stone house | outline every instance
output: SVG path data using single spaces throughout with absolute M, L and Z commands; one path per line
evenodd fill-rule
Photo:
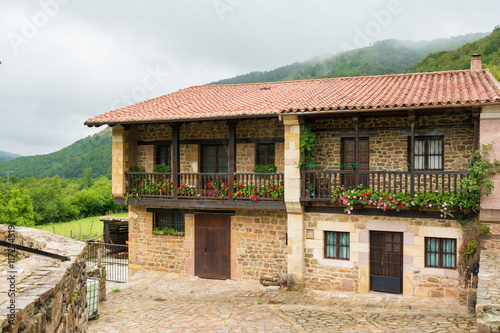
M 459 284 L 456 264 L 462 233 L 458 220 L 442 217 L 443 209 L 406 207 L 398 211 L 359 203 L 353 211 L 333 199 L 334 194 L 348 187 L 362 185 L 374 191 L 411 194 L 456 191 L 460 180 L 467 176 L 472 153 L 480 144 L 494 142 L 500 133 L 500 84 L 487 69 L 482 69 L 480 58 L 474 58 L 470 70 L 248 84 L 196 86 L 106 113 L 86 120 L 88 126 L 112 125 L 113 191 L 115 202 L 129 204 L 129 260 L 131 272 L 140 270 L 182 273 L 217 279 L 259 279 L 261 275 L 287 274 L 289 287 L 366 292 L 371 290 L 429 297 L 457 297 Z M 313 166 L 300 169 L 300 136 L 306 129 L 315 133 L 317 141 L 312 154 Z M 499 212 L 500 180 L 496 180 L 497 191 L 483 201 L 482 220 L 496 222 Z M 255 165 L 276 164 L 276 173 L 254 173 Z M 156 231 L 165 227 L 174 228 L 178 235 L 163 235 Z M 156 165 L 172 166 L 159 173 Z

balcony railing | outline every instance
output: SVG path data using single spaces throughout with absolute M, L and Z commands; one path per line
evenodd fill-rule
M 356 187 L 361 184 L 366 188 L 379 192 L 411 193 L 412 195 L 420 191 L 424 193 L 434 191 L 455 193 L 461 190 L 460 183 L 470 173 L 467 171 L 415 171 L 411 172 L 397 171 L 369 171 L 335 170 L 331 171 L 315 170 L 304 170 L 302 174 L 302 199 L 312 201 L 327 201 L 332 199 L 332 193 L 344 186 L 344 188 L 352 186 Z
M 255 173 L 235 173 L 234 179 L 230 179 L 229 174 L 213 173 L 178 173 L 178 187 L 174 189 L 174 181 L 172 173 L 134 173 L 130 172 L 126 174 L 128 187 L 127 190 L 128 194 L 138 198 L 144 198 L 185 199 L 222 200 L 257 200 L 253 195 L 256 194 L 259 200 L 277 201 L 282 200 L 282 196 L 278 197 L 269 189 L 284 186 L 284 173 L 259 174 Z

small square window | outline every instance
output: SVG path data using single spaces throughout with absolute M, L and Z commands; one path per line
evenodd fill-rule
M 325 231 L 325 235 L 324 250 L 325 252 L 324 257 L 328 259 L 335 259 L 350 260 L 350 234 L 347 232 L 339 232 Z
M 185 232 L 185 221 L 184 214 L 170 213 L 155 213 L 154 216 L 153 230 L 161 230 L 165 227 L 173 228 L 176 232 Z
M 435 238 L 425 237 L 425 267 L 437 268 L 456 269 L 456 239 L 439 238 Z

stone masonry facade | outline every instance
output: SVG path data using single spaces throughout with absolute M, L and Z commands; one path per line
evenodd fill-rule
M 126 169 L 136 166 L 144 168 L 146 172 L 152 172 L 155 161 L 155 149 L 154 145 L 134 145 L 138 141 L 152 141 L 171 140 L 171 127 L 167 124 L 153 124 L 149 125 L 140 125 L 135 128 L 134 135 L 129 136 L 129 150 L 132 148 L 137 151 L 137 159 L 130 159 Z M 263 120 L 244 120 L 238 123 L 237 127 L 236 138 L 264 139 L 269 138 L 283 138 L 283 125 L 276 119 L 265 119 Z M 226 122 L 213 122 L 191 123 L 181 126 L 180 135 L 180 140 L 199 139 L 228 139 L 228 127 Z M 200 146 L 197 144 L 180 144 L 180 172 L 189 173 L 195 173 L 200 172 Z M 236 172 L 244 173 L 252 172 L 256 163 L 256 143 L 238 143 L 236 146 Z M 275 145 L 275 163 L 277 167 L 277 172 L 283 172 L 284 168 L 284 144 L 278 141 Z M 131 151 L 129 155 L 136 153 Z
M 231 278 L 238 279 L 258 279 L 263 275 L 286 274 L 287 255 L 286 244 L 286 235 L 287 221 L 285 212 L 270 212 L 247 210 L 238 210 L 235 215 L 231 217 L 230 245 L 231 249 L 230 258 Z M 153 213 L 142 206 L 129 206 L 129 269 L 134 272 L 138 271 L 167 272 L 194 275 L 195 241 L 194 228 L 195 214 L 185 214 L 185 236 L 153 235 Z
M 402 291 L 403 295 L 436 298 L 458 298 L 464 295 L 459 283 L 457 270 L 425 267 L 425 237 L 457 239 L 456 248 L 461 246 L 462 232 L 457 221 L 431 218 L 405 218 L 327 213 L 304 213 L 304 206 L 300 203 L 301 177 L 297 166 L 300 155 L 300 133 L 304 125 L 297 115 L 285 115 L 280 119 L 241 120 L 236 126 L 236 139 L 275 139 L 275 156 L 278 172 L 285 173 L 285 211 L 240 209 L 231 217 L 231 245 L 230 264 L 231 278 L 256 279 L 263 275 L 286 273 L 299 290 L 303 286 L 317 289 L 365 292 L 370 290 L 369 235 L 371 230 L 404 233 L 403 256 Z M 194 275 L 195 214 L 185 214 L 186 233 L 183 237 L 153 235 L 153 213 L 147 212 L 147 208 L 177 209 L 174 202 L 167 207 L 130 206 L 130 269 L 187 274 Z M 368 117 L 359 122 L 360 137 L 369 139 L 370 171 L 408 171 L 408 155 L 409 121 L 407 115 L 399 117 Z M 444 171 L 464 171 L 468 169 L 474 145 L 474 130 L 471 116 L 462 112 L 444 112 L 438 115 L 419 114 L 416 119 L 416 138 L 426 136 L 443 137 Z M 123 151 L 112 156 L 127 170 L 132 166 L 144 167 L 147 172 L 152 172 L 155 161 L 155 146 L 146 142 L 171 141 L 171 127 L 167 124 L 131 125 L 114 144 Z M 351 117 L 309 119 L 304 123 L 316 133 L 317 141 L 313 156 L 317 168 L 328 170 L 342 169 L 342 139 L 354 137 L 354 124 Z M 180 128 L 180 140 L 207 140 L 228 139 L 228 125 L 223 121 L 183 123 Z M 324 259 L 324 231 L 350 232 L 350 260 Z M 180 173 L 200 173 L 201 143 L 180 143 Z M 256 143 L 236 143 L 236 172 L 252 172 L 256 162 Z M 313 238 L 304 236 L 312 230 Z
M 360 124 L 361 137 L 365 134 L 377 135 L 369 138 L 370 164 L 370 170 L 379 171 L 407 171 L 408 157 L 408 129 L 378 129 L 384 127 L 395 128 L 408 127 L 409 123 L 407 117 L 373 117 Z M 435 135 L 437 130 L 433 129 L 418 130 L 418 126 L 452 125 L 469 126 L 448 129 L 444 130 L 444 158 L 444 170 L 464 171 L 468 169 L 471 154 L 473 150 L 473 128 L 470 116 L 463 114 L 451 114 L 447 115 L 419 116 L 415 125 L 417 129 L 414 133 L 421 134 L 429 133 L 429 137 Z M 339 169 L 342 163 L 341 156 L 341 146 L 342 138 L 334 135 L 349 135 L 354 138 L 354 125 L 350 117 L 340 119 L 327 119 L 317 120 L 308 126 L 317 134 L 317 143 L 313 155 L 315 164 L 330 170 Z M 353 129 L 348 132 L 344 129 Z
M 424 245 L 425 237 L 453 238 L 457 240 L 457 247 L 461 245 L 462 233 L 460 226 L 456 221 L 452 221 L 416 218 L 406 218 L 371 216 L 356 216 L 344 214 L 305 213 L 305 228 L 314 231 L 314 238 L 305 240 L 306 285 L 315 289 L 365 292 L 370 290 L 369 279 L 369 264 L 370 230 L 379 231 L 403 232 L 403 294 L 409 296 L 415 296 L 435 298 L 459 298 L 464 293 L 458 282 L 458 273 L 456 269 L 425 268 L 425 250 Z M 324 238 L 325 231 L 342 232 L 348 232 L 350 237 L 350 260 L 324 259 Z

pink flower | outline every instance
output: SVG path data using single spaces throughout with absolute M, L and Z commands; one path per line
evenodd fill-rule
M 432 204 L 427 205 L 430 207 L 432 207 Z

